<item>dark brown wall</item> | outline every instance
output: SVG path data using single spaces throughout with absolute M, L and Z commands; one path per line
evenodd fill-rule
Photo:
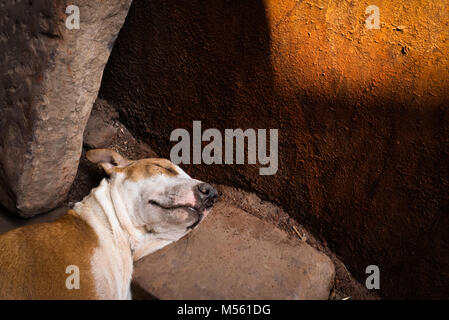
M 193 120 L 202 120 L 202 128 L 279 128 L 279 170 L 275 176 L 258 176 L 258 165 L 183 165 L 190 174 L 208 181 L 243 187 L 283 206 L 289 213 L 327 241 L 360 281 L 365 282 L 365 268 L 373 263 L 381 269 L 381 295 L 392 298 L 448 298 L 449 152 L 449 37 L 447 1 L 377 1 L 381 11 L 381 30 L 365 29 L 365 8 L 370 4 L 363 1 L 319 2 L 315 5 L 294 0 L 244 1 L 211 1 L 134 1 L 125 25 L 120 34 L 106 69 L 100 95 L 115 104 L 127 125 L 167 158 L 174 143 L 169 141 L 170 132 L 176 128 L 191 129 Z

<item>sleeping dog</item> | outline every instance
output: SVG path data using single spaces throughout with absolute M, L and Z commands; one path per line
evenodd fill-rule
M 126 159 L 114 151 L 106 149 L 98 149 L 87 152 L 88 160 L 101 166 L 108 176 L 80 202 L 76 203 L 72 210 L 54 222 L 27 226 L 10 231 L 0 236 L 0 299 L 131 299 L 130 286 L 133 268 L 133 262 L 181 238 L 198 225 L 209 212 L 217 198 L 217 191 L 209 184 L 193 179 L 177 166 L 164 159 L 146 159 L 134 161 Z M 76 267 L 79 275 L 79 284 L 75 289 L 67 286 L 67 270 L 69 266 Z

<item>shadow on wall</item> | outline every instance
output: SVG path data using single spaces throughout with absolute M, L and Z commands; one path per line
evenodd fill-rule
M 239 187 L 256 192 L 266 199 L 276 202 L 327 242 L 344 261 L 351 271 L 363 284 L 367 265 L 379 265 L 381 272 L 381 295 L 392 298 L 447 298 L 448 260 L 448 216 L 449 96 L 448 58 L 439 53 L 445 52 L 444 42 L 435 38 L 433 42 L 426 40 L 434 33 L 448 35 L 433 22 L 443 19 L 439 14 L 445 1 L 433 2 L 432 10 L 424 10 L 429 1 L 402 1 L 408 9 L 410 26 L 415 21 L 425 21 L 406 33 L 384 26 L 374 37 L 364 29 L 364 4 L 345 0 L 337 7 L 316 8 L 300 1 L 174 1 L 134 1 L 105 70 L 100 96 L 116 106 L 124 123 L 163 156 L 168 158 L 171 150 L 170 133 L 178 127 L 191 131 L 193 120 L 201 120 L 202 129 L 216 128 L 223 132 L 228 128 L 279 129 L 279 170 L 274 176 L 259 176 L 259 165 L 183 165 L 187 172 L 198 178 Z M 406 18 L 390 4 L 385 3 L 384 18 L 388 25 Z M 402 50 L 406 44 L 411 51 Z
M 203 130 L 216 127 L 223 133 L 226 128 L 261 129 L 292 127 L 289 119 L 280 116 L 280 103 L 273 86 L 273 71 L 270 56 L 270 29 L 263 2 L 259 0 L 240 2 L 224 0 L 206 4 L 200 1 L 184 2 L 170 1 L 166 2 L 154 1 L 150 3 L 136 2 L 132 5 L 128 18 L 121 32 L 105 71 L 100 95 L 115 104 L 126 124 L 140 136 L 147 140 L 159 154 L 169 158 L 170 134 L 175 128 L 184 128 L 191 132 L 193 120 L 200 120 Z M 259 165 L 232 166 L 232 172 L 220 165 L 185 166 L 188 171 L 198 177 L 213 177 L 216 183 L 226 183 L 239 186 L 249 190 L 258 190 L 266 196 L 272 194 L 270 184 L 275 184 L 279 194 L 291 193 L 291 185 L 304 182 L 292 180 L 305 174 L 296 171 L 296 166 L 282 165 L 276 176 L 259 177 Z M 300 210 L 305 214 L 309 209 L 305 205 L 310 201 L 305 184 L 300 195 L 302 206 Z M 295 142 L 288 139 L 281 139 L 280 143 L 291 150 L 296 150 Z M 288 163 L 296 163 L 301 158 L 290 151 Z M 281 162 L 287 160 L 281 156 Z M 276 200 L 275 195 L 269 200 Z

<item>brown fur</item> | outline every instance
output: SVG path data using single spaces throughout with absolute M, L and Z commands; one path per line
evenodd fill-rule
M 157 174 L 161 174 L 169 176 L 174 176 L 178 175 L 176 168 L 169 160 L 163 159 L 152 158 L 150 159 L 146 159 L 135 161 L 123 168 L 117 167 L 113 170 L 117 172 L 122 172 L 126 174 L 127 178 L 133 181 L 137 181 Z
M 98 238 L 93 229 L 71 209 L 68 213 L 54 222 L 27 226 L 10 231 L 0 236 L 0 299 L 96 299 L 94 281 L 91 271 L 91 259 L 94 250 L 98 243 Z M 80 290 L 74 289 L 70 290 L 66 288 L 66 279 L 71 275 L 65 273 L 68 265 L 75 265 L 79 267 L 80 273 Z
M 137 181 L 157 174 L 161 174 L 170 176 L 174 176 L 178 175 L 177 169 L 169 160 L 157 158 L 145 159 L 133 161 L 125 158 L 113 150 L 109 149 L 94 149 L 88 151 L 86 154 L 87 159 L 91 162 L 97 164 L 103 168 L 109 176 L 113 172 L 119 173 L 117 172 L 125 173 L 128 179 L 133 181 Z

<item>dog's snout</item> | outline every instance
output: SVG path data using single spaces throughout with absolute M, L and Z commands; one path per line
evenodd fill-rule
M 213 188 L 210 184 L 204 183 L 202 183 L 197 186 L 197 192 L 196 192 L 200 201 L 202 202 L 205 207 L 210 207 L 214 204 L 218 197 L 218 193 L 215 188 Z

